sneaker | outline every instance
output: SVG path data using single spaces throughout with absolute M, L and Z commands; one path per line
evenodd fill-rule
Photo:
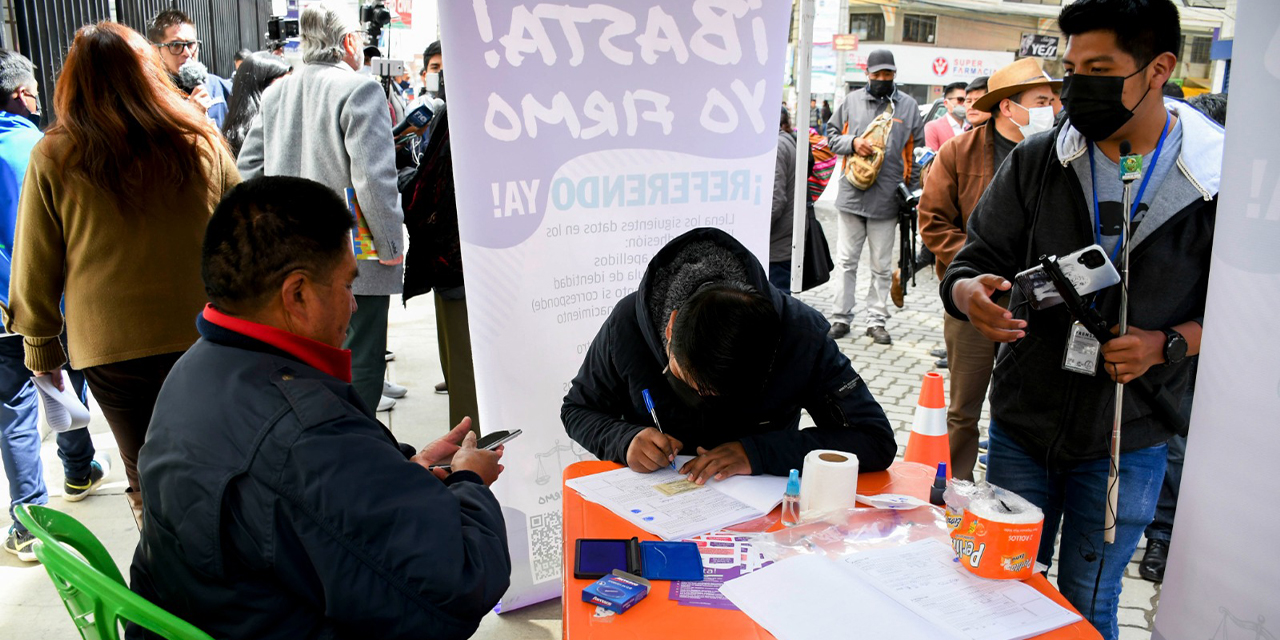
M 935 362 L 935 367 L 941 369 L 948 369 L 949 363 L 947 358 L 941 358 Z
M 385 361 L 388 362 L 394 361 L 396 358 L 395 353 L 389 350 L 384 351 L 385 357 Z
M 109 474 L 110 463 L 105 460 L 94 459 L 91 463 L 91 472 L 88 477 L 76 479 L 66 478 L 64 484 L 64 501 L 77 502 L 84 499 L 100 486 L 104 479 Z
M 902 284 L 902 276 L 900 268 L 893 271 L 890 293 L 891 301 L 899 308 L 904 308 L 904 292 Z
M 850 332 L 850 326 L 848 323 L 840 322 L 834 322 L 832 325 L 828 333 L 828 338 L 837 339 L 847 336 Z
M 989 439 L 981 439 L 978 443 L 978 448 L 980 452 L 985 453 L 989 450 Z
M 889 345 L 892 344 L 892 339 L 890 335 L 883 326 L 872 326 L 867 328 L 866 335 L 872 337 L 875 344 Z
M 385 412 L 390 411 L 396 406 L 396 400 L 383 395 L 380 400 L 377 408 L 377 412 Z
M 382 395 L 389 398 L 395 399 L 404 398 L 408 391 L 407 388 L 393 383 L 384 379 Z
M 37 558 L 34 551 L 34 543 L 37 539 L 28 531 L 24 530 L 20 532 L 15 528 L 11 528 L 8 536 L 4 543 L 4 549 L 9 552 L 17 556 L 19 560 L 26 562 L 36 562 Z
M 929 355 L 936 358 L 946 358 L 948 354 L 945 348 L 937 348 L 929 351 Z
M 980 470 L 986 471 L 988 466 L 989 454 L 984 453 L 979 456 L 977 465 Z
M 436 394 L 448 394 L 448 387 L 446 382 L 440 382 L 434 386 L 434 390 Z

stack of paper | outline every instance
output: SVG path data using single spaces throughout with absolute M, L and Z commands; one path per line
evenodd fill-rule
M 40 399 L 44 417 L 49 428 L 55 432 L 64 432 L 87 427 L 90 421 L 89 411 L 76 395 L 69 376 L 62 370 L 63 389 L 57 389 L 50 376 L 36 376 L 31 378 Z
M 800 640 L 847 637 L 849 629 L 856 628 L 861 637 L 890 639 L 947 638 L 958 640 L 1023 640 L 1080 621 L 1080 616 L 1064 608 L 1022 582 L 988 580 L 974 576 L 957 565 L 953 549 L 938 539 L 929 539 L 903 546 L 866 551 L 835 561 L 816 555 L 795 556 L 724 584 L 720 592 L 781 640 Z
M 685 476 L 667 467 L 646 475 L 625 468 L 567 480 L 566 485 L 580 493 L 584 499 L 601 505 L 639 527 L 666 540 L 682 540 L 753 519 L 769 513 L 782 501 L 787 479 L 773 476 L 736 476 L 720 481 L 712 481 L 700 486 L 688 481 Z M 679 456 L 675 467 L 679 468 L 691 457 Z

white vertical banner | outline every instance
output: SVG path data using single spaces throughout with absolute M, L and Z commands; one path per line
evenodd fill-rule
M 1249 638 L 1280 638 L 1280 555 L 1271 544 L 1280 526 L 1276 461 L 1280 446 L 1280 287 L 1280 129 L 1274 126 L 1276 104 L 1280 102 L 1280 4 L 1272 0 L 1239 0 L 1223 170 L 1198 379 L 1170 554 L 1153 635 L 1157 640 Z
M 558 596 L 562 587 L 561 492 L 563 467 L 591 456 L 566 436 L 559 416 L 562 400 L 591 340 L 619 299 L 635 290 L 650 258 L 669 240 L 693 227 L 710 226 L 727 230 L 767 264 L 771 200 L 790 0 L 561 0 L 454 0 L 439 3 L 442 39 L 448 71 L 448 116 L 480 419 L 483 430 L 524 429 L 524 435 L 506 446 L 504 474 L 493 488 L 504 506 L 513 565 L 512 586 L 500 604 L 503 611 Z

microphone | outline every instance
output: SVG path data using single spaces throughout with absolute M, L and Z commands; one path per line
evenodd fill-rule
M 406 115 L 405 120 L 398 124 L 392 131 L 393 138 L 397 138 L 410 129 L 415 129 L 420 130 L 428 124 L 434 115 L 434 111 L 424 104 L 411 111 Z
M 179 68 L 176 80 L 177 85 L 188 94 L 192 93 L 195 89 L 206 82 L 208 74 L 207 68 L 201 63 L 196 60 L 189 60 Z
M 1122 140 L 1119 145 L 1119 159 L 1121 179 L 1127 188 L 1128 185 L 1142 176 L 1142 156 L 1138 155 L 1132 155 L 1132 144 L 1127 140 Z

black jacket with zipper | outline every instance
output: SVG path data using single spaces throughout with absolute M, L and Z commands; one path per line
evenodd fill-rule
M 756 257 L 724 231 L 703 228 L 690 231 L 672 240 L 653 258 L 637 292 L 621 299 L 594 339 L 563 403 L 562 419 L 569 435 L 599 458 L 626 464 L 626 450 L 637 432 L 653 425 L 641 392 L 649 388 L 664 431 L 682 442 L 684 455 L 737 440 L 742 443 L 755 474 L 786 475 L 791 468 L 801 469 L 804 456 L 813 449 L 835 449 L 857 454 L 862 472 L 887 469 L 897 451 L 894 436 L 883 410 L 827 332 L 830 326 L 819 312 L 772 287 Z M 668 361 L 658 316 L 665 318 L 671 304 L 676 308 L 698 284 L 715 280 L 740 280 L 771 297 L 781 319 L 782 335 L 775 348 L 775 358 L 763 391 L 746 403 L 710 412 L 687 408 L 669 387 L 663 373 Z M 799 430 L 800 409 L 807 410 L 817 426 Z
M 1092 219 L 1081 184 L 1069 162 L 1082 161 L 1078 136 L 1067 124 L 1029 138 L 1016 147 L 994 177 L 969 220 L 967 243 L 947 270 L 940 287 L 947 313 L 965 320 L 951 298 L 951 288 L 960 279 L 990 273 L 1013 282 L 1015 274 L 1036 265 L 1041 254 L 1063 256 L 1095 243 Z M 1061 368 L 1072 318 L 1064 304 L 1035 312 L 1015 283 L 1010 306 L 1015 318 L 1027 320 L 1026 338 L 999 347 L 990 394 L 992 421 L 1034 457 L 1056 471 L 1108 456 L 1116 385 L 1100 366 L 1092 377 Z M 1212 156 L 1221 157 L 1221 132 L 1184 104 L 1177 114 L 1183 121 L 1183 151 L 1159 189 L 1181 188 L 1194 194 L 1173 208 L 1175 213 L 1131 247 L 1129 326 L 1155 331 L 1203 318 L 1216 213 L 1218 169 L 1213 169 Z M 1185 428 L 1162 419 L 1144 399 L 1130 389 L 1124 396 L 1121 450 L 1130 451 L 1158 445 Z M 1179 399 L 1187 383 L 1189 361 L 1154 366 L 1142 376 Z M 1095 306 L 1111 326 L 1119 323 L 1120 285 L 1100 291 Z M 1072 150 L 1065 160 L 1060 156 L 1064 147 Z

